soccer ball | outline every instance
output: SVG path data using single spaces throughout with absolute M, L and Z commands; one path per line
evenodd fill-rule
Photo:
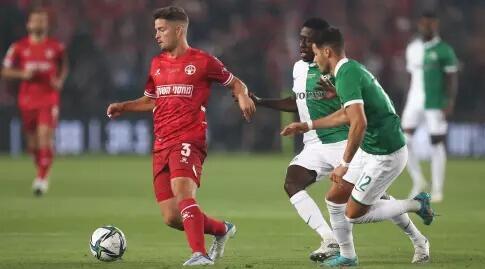
M 90 244 L 90 250 L 93 256 L 94 256 L 99 260 L 107 262 L 116 260 L 120 259 L 126 250 L 127 245 L 125 236 L 121 230 L 116 227 L 108 225 L 99 228 L 94 231 L 91 237 Z

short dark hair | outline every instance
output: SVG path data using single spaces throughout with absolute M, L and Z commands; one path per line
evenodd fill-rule
M 315 17 L 307 19 L 303 24 L 303 27 L 307 27 L 314 30 L 321 31 L 329 27 L 330 26 L 328 22 L 326 20 L 319 18 Z
M 43 13 L 47 15 L 49 14 L 47 9 L 42 7 L 36 7 L 32 9 L 28 12 L 28 14 L 29 16 L 35 14 L 41 14 Z
M 166 7 L 160 8 L 155 10 L 153 14 L 153 18 L 154 20 L 159 19 L 164 19 L 170 21 L 182 21 L 188 23 L 189 19 L 183 8 L 178 7 L 174 6 L 168 6 Z
M 336 50 L 341 51 L 344 49 L 344 41 L 343 36 L 339 29 L 335 27 L 331 26 L 321 31 L 318 31 L 313 40 L 317 47 L 321 48 L 324 44 L 325 45 L 332 47 L 332 49 Z
M 435 19 L 437 19 L 437 16 L 436 12 L 429 10 L 425 10 L 427 11 L 424 11 L 421 15 L 422 18 Z

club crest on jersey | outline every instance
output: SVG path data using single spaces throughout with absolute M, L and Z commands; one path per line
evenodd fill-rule
M 187 75 L 193 75 L 196 71 L 196 67 L 194 65 L 190 64 L 186 66 L 184 70 Z
M 54 51 L 51 49 L 47 49 L 45 52 L 45 57 L 48 59 L 52 59 L 54 56 Z
M 166 85 L 156 86 L 157 94 L 158 97 L 192 97 L 193 89 L 193 85 L 177 84 L 168 84 L 170 85 Z
M 429 53 L 429 58 L 434 61 L 438 59 L 438 54 L 434 51 L 433 51 Z

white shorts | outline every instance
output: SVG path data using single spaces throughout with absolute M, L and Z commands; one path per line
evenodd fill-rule
M 438 109 L 423 109 L 421 106 L 420 108 L 408 102 L 403 112 L 402 119 L 402 129 L 415 129 L 424 121 L 428 131 L 430 135 L 443 135 L 447 133 L 447 129 L 448 125 L 446 118 L 442 110 Z
M 362 171 L 352 191 L 352 198 L 359 203 L 366 205 L 372 205 L 379 200 L 393 182 L 401 173 L 406 165 L 408 157 L 408 151 L 407 146 L 405 146 L 393 153 L 388 155 L 374 155 L 364 152 L 361 155 Z
M 306 144 L 301 152 L 290 162 L 289 166 L 293 165 L 297 165 L 316 172 L 317 174 L 317 181 L 328 175 L 341 163 L 345 149 L 347 144 L 347 140 L 339 142 L 327 144 L 315 143 Z M 348 172 L 343 177 L 345 180 L 353 184 L 356 182 L 360 175 L 362 166 L 359 162 L 361 159 L 360 155 L 363 153 L 359 148 L 353 159 L 349 166 Z

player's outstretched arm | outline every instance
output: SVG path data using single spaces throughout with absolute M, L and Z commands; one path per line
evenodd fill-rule
M 280 133 L 282 136 L 286 136 L 304 133 L 309 131 L 313 129 L 319 129 L 330 128 L 339 126 L 344 125 L 349 123 L 349 119 L 346 114 L 345 110 L 343 108 L 339 110 L 326 117 L 320 118 L 316 120 L 312 121 L 304 122 L 294 122 L 286 126 Z
M 250 93 L 251 98 L 257 106 L 260 106 L 269 108 L 280 111 L 289 112 L 298 112 L 295 96 L 290 96 L 285 98 L 277 99 L 263 98 L 257 97 L 254 93 Z
M 142 96 L 142 97 L 135 100 L 128 101 L 117 103 L 113 103 L 109 105 L 107 109 L 107 113 L 108 117 L 113 118 L 117 117 L 126 112 L 145 112 L 152 111 L 155 106 L 155 99 L 146 96 Z
M 349 124 L 350 120 L 346 111 L 343 107 L 341 109 L 333 113 L 326 117 L 320 118 L 312 122 L 314 130 L 315 129 L 330 128 L 344 125 Z
M 33 76 L 34 74 L 32 70 L 27 69 L 25 70 L 21 70 L 16 68 L 12 68 L 4 67 L 2 70 L 1 74 L 4 79 L 11 79 L 30 80 Z
M 232 89 L 232 93 L 235 98 L 236 98 L 244 118 L 249 122 L 253 114 L 255 113 L 256 109 L 255 105 L 253 101 L 249 96 L 249 91 L 246 85 L 238 78 L 234 76 L 234 77 L 231 81 L 227 86 Z

